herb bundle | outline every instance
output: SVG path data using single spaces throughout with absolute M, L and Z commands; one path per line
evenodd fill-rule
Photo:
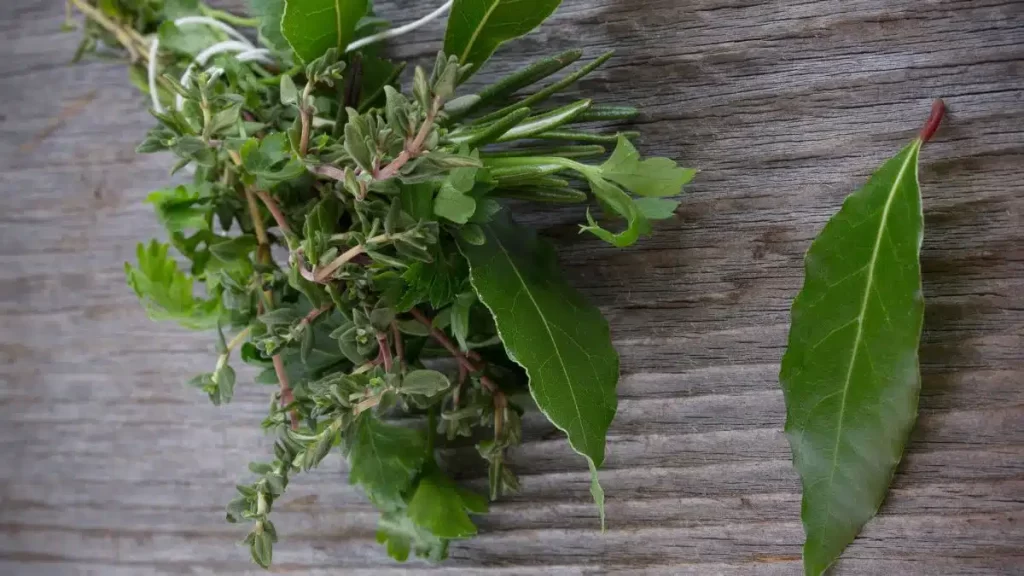
M 87 19 L 80 53 L 120 45 L 130 58 L 131 79 L 152 98 L 157 125 L 138 148 L 143 153 L 169 151 L 195 173 L 191 183 L 152 192 L 148 198 L 171 241 L 139 244 L 137 263 L 126 264 L 126 277 L 152 319 L 176 321 L 187 328 L 217 331 L 217 356 L 210 371 L 189 381 L 217 404 L 230 402 L 236 382 L 235 361 L 259 367 L 256 382 L 275 386 L 264 428 L 277 436 L 273 457 L 249 465 L 254 476 L 228 506 L 227 520 L 252 523 L 246 542 L 256 563 L 269 567 L 277 534 L 270 512 L 295 474 L 313 469 L 336 447 L 349 461 L 349 477 L 381 511 L 377 537 L 393 558 L 445 558 L 448 542 L 477 533 L 470 515 L 487 512 L 488 498 L 457 485 L 437 464 L 434 453 L 443 447 L 472 441 L 488 469 L 490 500 L 516 489 L 519 481 L 506 463 L 506 451 L 520 442 L 525 387 L 538 407 L 589 463 L 594 497 L 604 524 L 603 495 L 596 473 L 604 460 L 605 433 L 615 413 L 618 360 L 603 316 L 561 278 L 552 246 L 515 222 L 503 198 L 552 203 L 595 202 L 606 216 L 625 221 L 613 231 L 589 213 L 581 229 L 622 248 L 651 232 L 651 221 L 672 216 L 681 187 L 695 175 L 666 158 L 641 159 L 627 132 L 607 134 L 586 129 L 587 122 L 629 119 L 637 110 L 580 100 L 556 107 L 547 101 L 607 61 L 608 53 L 556 80 L 547 80 L 583 56 L 577 49 L 542 59 L 475 93 L 458 95 L 458 88 L 503 42 L 531 31 L 558 7 L 559 0 L 455 0 L 443 47 L 430 71 L 416 67 L 409 91 L 399 88 L 404 65 L 377 55 L 373 42 L 392 35 L 364 0 L 254 0 L 256 19 L 240 18 L 188 0 L 69 0 Z M 181 270 L 171 247 L 188 263 Z

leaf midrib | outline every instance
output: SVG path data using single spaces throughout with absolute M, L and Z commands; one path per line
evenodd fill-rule
M 548 321 L 542 310 L 530 291 L 525 281 L 519 272 L 515 263 L 496 234 L 492 234 L 492 238 L 508 261 L 519 282 L 535 308 L 540 317 L 554 349 L 556 357 L 562 369 L 577 415 L 578 420 L 582 427 L 583 418 L 568 371 Z M 593 464 L 589 451 L 589 443 L 585 433 L 580 436 L 586 451 L 583 455 Z
M 468 57 L 481 31 L 486 25 L 494 10 L 495 10 L 502 0 L 494 0 L 473 32 L 464 50 L 459 59 L 460 64 L 465 64 Z
M 336 43 L 339 52 L 344 52 L 346 47 L 342 45 L 343 40 L 341 16 L 341 0 L 334 0 L 335 10 L 336 36 Z
M 838 453 L 842 433 L 845 410 L 856 358 L 861 344 L 863 332 L 863 325 L 873 284 L 875 269 L 882 239 L 887 228 L 887 221 L 892 204 L 902 181 L 919 144 L 915 144 L 915 148 L 909 150 L 891 189 L 882 213 L 878 232 L 869 262 L 865 288 L 860 310 L 857 319 L 857 327 L 849 365 L 844 384 L 832 461 L 828 486 L 830 492 L 834 484 L 834 477 L 838 462 Z M 826 518 L 830 513 L 831 498 L 826 509 Z

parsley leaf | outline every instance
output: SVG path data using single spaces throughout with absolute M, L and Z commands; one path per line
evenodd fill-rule
M 640 196 L 661 197 L 676 195 L 682 191 L 682 187 L 694 177 L 696 170 L 679 167 L 675 162 L 667 158 L 655 157 L 640 161 L 640 154 L 627 138 L 620 135 L 615 149 L 612 155 L 601 167 L 601 173 L 604 178 L 613 181 Z
M 348 456 L 350 465 L 350 483 L 361 485 L 373 501 L 379 505 L 394 508 L 402 501 L 401 495 L 409 486 L 423 464 L 426 456 L 424 437 L 420 431 L 384 423 L 370 412 L 364 412 L 358 418 L 349 434 Z
M 477 512 L 486 512 L 487 508 L 486 500 L 470 492 L 461 490 L 446 476 L 435 469 L 421 479 L 409 503 L 408 516 L 419 526 L 442 538 L 466 538 L 477 534 L 477 529 L 468 515 L 468 509 Z
M 220 296 L 204 300 L 196 298 L 193 294 L 193 278 L 179 270 L 175 261 L 167 256 L 169 245 L 152 240 L 148 246 L 140 243 L 137 248 L 138 268 L 126 263 L 125 270 L 128 284 L 132 287 L 144 305 L 150 318 L 154 320 L 174 319 L 184 327 L 197 330 L 208 329 L 215 327 L 221 312 Z

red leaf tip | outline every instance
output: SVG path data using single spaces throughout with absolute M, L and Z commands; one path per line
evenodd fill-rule
M 946 108 L 942 99 L 936 99 L 933 103 L 930 116 L 921 131 L 919 136 L 923 143 L 926 143 L 930 140 L 937 130 L 945 114 Z

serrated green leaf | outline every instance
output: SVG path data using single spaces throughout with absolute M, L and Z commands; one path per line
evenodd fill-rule
M 215 297 L 205 300 L 196 298 L 193 294 L 193 278 L 179 270 L 175 261 L 167 256 L 169 245 L 152 240 L 148 246 L 140 243 L 137 248 L 137 268 L 125 263 L 126 280 L 141 300 L 150 318 L 156 320 L 172 319 L 176 321 L 184 327 L 197 330 L 209 329 L 215 327 L 221 312 L 220 297 Z
M 554 250 L 531 230 L 515 225 L 505 211 L 484 227 L 487 242 L 482 247 L 463 243 L 460 247 L 470 264 L 471 280 L 479 298 L 492 313 L 508 355 L 526 370 L 532 395 L 541 411 L 560 429 L 566 432 L 571 446 L 597 468 L 603 463 L 606 433 L 616 411 L 616 390 L 619 366 L 618 354 L 612 345 L 607 322 L 600 312 L 562 279 Z
M 342 54 L 353 37 L 357 23 L 367 12 L 368 0 L 285 0 L 285 6 L 281 24 L 281 32 L 296 54 L 305 62 L 309 62 L 321 56 L 330 48 L 335 48 Z
M 429 531 L 416 525 L 405 512 L 384 512 L 378 522 L 378 529 L 376 535 L 377 542 L 385 545 L 389 556 L 400 562 L 405 562 L 411 552 L 435 562 L 442 560 L 447 557 L 447 540 L 440 538 Z
M 210 188 L 208 184 L 199 185 L 184 185 L 153 191 L 147 196 L 146 201 L 154 206 L 158 219 L 169 232 L 181 232 L 187 230 L 205 230 L 209 228 L 208 219 L 212 211 L 212 207 L 207 200 L 210 194 Z
M 921 141 L 916 140 L 883 165 L 860 190 L 850 195 L 812 244 L 805 258 L 805 283 L 793 305 L 789 343 L 782 361 L 780 378 L 787 407 L 786 432 L 803 486 L 802 519 L 807 537 L 804 547 L 805 574 L 818 576 L 829 567 L 875 513 L 883 500 L 916 418 L 920 381 L 918 352 L 923 318 L 923 301 L 919 258 L 924 224 L 916 169 Z
M 445 35 L 444 53 L 457 56 L 460 64 L 472 66 L 471 72 L 477 70 L 493 53 L 500 44 L 526 34 L 538 26 L 556 10 L 562 0 L 454 0 Z
M 639 153 L 627 138 L 620 134 L 615 150 L 611 156 L 601 167 L 601 175 L 606 179 L 613 181 L 639 196 L 660 197 L 676 195 L 682 191 L 682 187 L 694 177 L 696 170 L 679 167 L 675 162 L 668 158 L 654 157 L 641 161 Z
M 424 435 L 417 430 L 386 424 L 369 412 L 363 412 L 352 426 L 347 438 L 350 469 L 349 478 L 351 483 L 360 485 L 374 501 L 382 505 L 391 506 L 400 501 L 402 493 L 409 488 L 413 478 L 423 464 L 426 456 Z
M 661 220 L 673 217 L 676 210 L 680 204 L 680 201 L 661 198 L 640 198 L 633 200 L 642 215 L 649 220 Z
M 420 479 L 408 506 L 408 515 L 416 525 L 441 538 L 451 539 L 471 537 L 477 533 L 477 529 L 470 518 L 467 510 L 467 506 L 455 484 L 440 471 L 435 470 Z M 474 499 L 470 502 L 475 506 L 479 502 Z

